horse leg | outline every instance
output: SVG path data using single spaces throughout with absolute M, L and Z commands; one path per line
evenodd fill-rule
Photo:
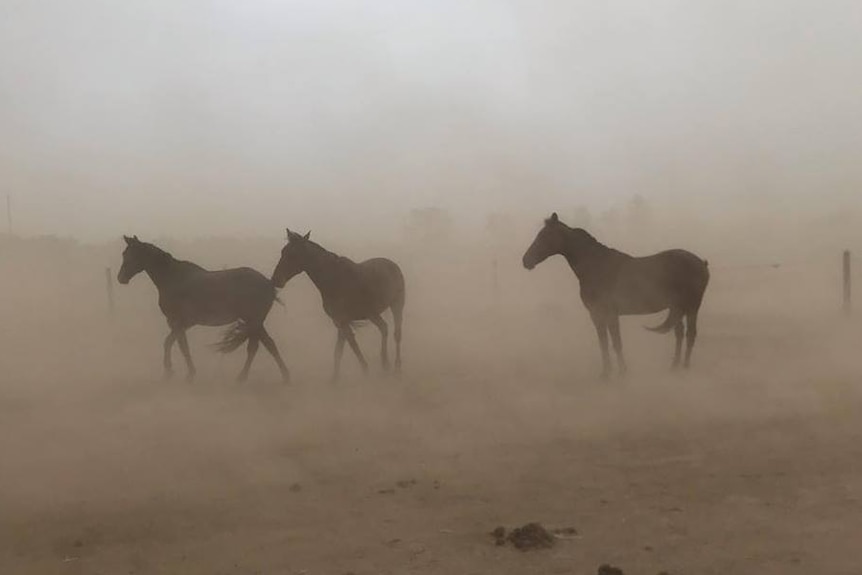
M 627 367 L 623 352 L 623 347 L 621 338 L 619 314 L 612 314 L 609 318 L 608 326 L 613 346 L 617 359 L 619 372 L 621 375 L 627 373 Z
M 388 371 L 390 367 L 388 353 L 388 327 L 384 319 L 380 315 L 370 318 L 370 321 L 377 326 L 381 334 L 382 343 L 381 344 L 381 360 L 382 366 L 385 371 Z
M 185 329 L 178 329 L 176 332 L 176 337 L 178 344 L 187 364 L 188 369 L 187 378 L 186 376 L 187 381 L 192 381 L 197 373 L 191 355 Z
M 260 336 L 258 330 L 256 329 L 249 333 L 247 348 L 247 357 L 244 365 L 237 378 L 237 382 L 245 382 L 248 378 L 249 371 L 253 361 L 258 351 L 260 342 Z
M 265 329 L 261 327 L 260 334 L 260 341 L 275 360 L 280 370 L 284 383 L 290 383 L 290 376 L 289 371 L 283 360 L 275 343 L 271 337 Z
M 164 369 L 164 377 L 166 380 L 171 378 L 173 374 L 172 359 L 171 354 L 173 345 L 178 337 L 172 329 L 171 331 L 164 340 L 164 357 L 163 361 Z
M 340 378 L 340 367 L 346 338 L 344 331 L 341 327 L 338 327 L 338 333 L 334 353 L 334 368 L 332 377 L 332 381 L 335 382 Z
M 345 327 L 344 332 L 345 338 L 359 361 L 362 368 L 363 373 L 367 375 L 368 369 L 368 364 L 361 351 L 352 329 L 349 325 Z
M 682 345 L 684 333 L 684 326 L 682 321 L 680 321 L 674 326 L 675 332 L 675 352 L 673 361 L 672 365 L 672 369 L 676 369 L 680 366 L 681 357 Z
M 395 361 L 395 372 L 400 373 L 402 364 L 401 353 L 402 332 L 403 316 L 403 311 L 404 303 L 402 301 L 392 307 L 394 326 L 394 335 L 396 356 Z
M 610 374 L 611 368 L 610 356 L 608 346 L 608 322 L 605 314 L 597 312 L 591 312 L 592 319 L 597 332 L 602 358 L 602 372 L 600 376 L 602 380 L 607 380 Z
M 689 368 L 691 356 L 697 335 L 697 326 L 698 310 L 694 310 L 686 315 L 686 350 L 684 364 L 683 364 L 685 368 Z

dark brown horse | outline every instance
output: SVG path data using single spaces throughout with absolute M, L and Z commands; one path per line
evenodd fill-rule
M 264 322 L 276 298 L 276 289 L 265 276 L 250 268 L 239 268 L 220 271 L 209 271 L 191 262 L 177 260 L 170 254 L 151 244 L 139 241 L 136 237 L 124 237 L 127 246 L 123 254 L 123 263 L 118 275 L 119 284 L 127 284 L 137 273 L 146 272 L 158 289 L 160 307 L 167 319 L 170 331 L 164 342 L 164 368 L 166 378 L 173 373 L 171 353 L 174 342 L 178 343 L 188 366 L 187 379 L 192 380 L 196 372 L 189 349 L 186 331 L 195 325 L 218 326 L 233 324 L 216 348 L 224 353 L 231 352 L 248 340 L 247 359 L 238 379 L 245 380 L 260 343 L 271 353 L 278 365 L 285 382 L 289 381 L 289 373 L 274 342 L 264 328 Z
M 634 257 L 603 245 L 583 229 L 567 227 L 554 212 L 523 257 L 523 265 L 530 270 L 552 255 L 563 255 L 579 279 L 581 298 L 588 310 L 597 331 L 602 354 L 603 365 L 602 378 L 608 377 L 611 369 L 608 347 L 608 333 L 612 340 L 621 374 L 626 370 L 621 338 L 619 316 L 649 314 L 669 309 L 669 315 L 663 324 L 649 330 L 664 333 L 675 330 L 676 342 L 673 368 L 679 367 L 683 335 L 687 344 L 684 366 L 689 367 L 692 350 L 696 339 L 698 313 L 710 276 L 706 261 L 685 250 L 670 250 L 646 257 Z
M 272 284 L 281 288 L 293 277 L 303 272 L 307 273 L 320 292 L 325 312 L 333 321 L 338 331 L 335 348 L 333 380 L 338 380 L 345 341 L 349 344 L 359 361 L 365 373 L 369 367 L 357 343 L 352 327 L 356 322 L 368 320 L 377 326 L 382 336 L 381 359 L 384 369 L 389 370 L 388 348 L 388 327 L 381 314 L 388 308 L 392 309 L 394 323 L 395 357 L 395 370 L 400 371 L 403 310 L 405 303 L 405 284 L 403 275 L 398 265 L 389 259 L 376 258 L 358 263 L 328 251 L 310 239 L 310 232 L 303 236 L 287 230 L 288 242 L 272 275 Z

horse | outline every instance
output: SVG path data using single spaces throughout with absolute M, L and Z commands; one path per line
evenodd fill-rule
M 123 262 L 117 278 L 119 283 L 125 285 L 140 272 L 146 272 L 157 288 L 159 295 L 159 306 L 166 318 L 170 331 L 164 341 L 164 375 L 167 380 L 173 373 L 171 353 L 174 342 L 178 343 L 188 368 L 187 381 L 194 379 L 196 371 L 189 349 L 186 331 L 195 325 L 212 326 L 232 325 L 215 346 L 219 352 L 228 353 L 235 350 L 247 341 L 247 359 L 238 377 L 238 381 L 245 381 L 261 342 L 278 364 L 284 383 L 290 382 L 289 372 L 274 342 L 264 327 L 264 322 L 276 299 L 276 289 L 264 275 L 247 267 L 215 271 L 209 271 L 191 262 L 178 260 L 170 254 L 154 245 L 140 241 L 137 237 L 124 236 L 126 247 L 123 253 Z
M 686 350 L 683 365 L 688 369 L 697 334 L 698 314 L 710 276 L 707 261 L 685 250 L 674 249 L 643 257 L 634 257 L 602 244 L 585 230 L 566 226 L 554 212 L 548 219 L 523 257 L 523 266 L 530 271 L 550 256 L 563 255 L 579 280 L 581 299 L 589 312 L 597 333 L 602 356 L 602 379 L 607 379 L 612 371 L 608 346 L 608 333 L 611 338 L 618 362 L 619 373 L 624 374 L 627 369 L 623 353 L 619 317 L 623 315 L 644 315 L 669 310 L 668 317 L 660 326 L 646 328 L 657 333 L 675 332 L 676 340 L 672 368 L 676 370 L 680 365 L 683 334 L 686 340 Z
M 374 258 L 358 263 L 329 251 L 310 239 L 310 231 L 303 236 L 287 229 L 288 242 L 282 250 L 280 259 L 272 275 L 271 282 L 281 289 L 290 279 L 303 272 L 307 273 L 321 294 L 324 311 L 331 318 L 337 329 L 332 380 L 337 381 L 340 375 L 340 367 L 345 342 L 347 342 L 358 359 L 364 373 L 368 372 L 368 365 L 355 338 L 353 327 L 362 321 L 371 321 L 379 330 L 382 338 L 381 361 L 384 370 L 389 372 L 388 341 L 388 325 L 381 315 L 387 308 L 391 310 L 394 322 L 395 358 L 395 370 L 400 373 L 403 312 L 406 300 L 405 281 L 401 269 L 395 262 L 385 258 Z

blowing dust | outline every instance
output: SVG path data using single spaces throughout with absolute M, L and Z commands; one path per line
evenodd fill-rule
M 822 224 L 808 231 L 819 243 L 801 242 L 788 226 L 760 244 L 767 257 L 717 230 L 747 227 L 741 216 L 700 223 L 670 213 L 635 233 L 604 223 L 592 230 L 601 241 L 634 255 L 681 246 L 709 260 L 712 277 L 701 314 L 700 337 L 690 371 L 670 372 L 673 339 L 643 330 L 665 316 L 624 317 L 622 331 L 630 369 L 628 376 L 601 383 L 598 345 L 573 274 L 559 256 L 527 273 L 519 261 L 546 214 L 515 218 L 504 234 L 464 229 L 411 233 L 387 243 L 340 236 L 335 228 L 314 230 L 321 245 L 356 260 L 387 255 L 403 267 L 407 284 L 403 375 L 386 375 L 379 365 L 379 333 L 370 323 L 357 333 L 372 370 L 365 378 L 348 351 L 339 385 L 329 383 L 336 333 L 306 275 L 288 282 L 266 323 L 292 371 L 293 383 L 284 387 L 272 358 L 260 352 L 246 384 L 233 382 L 245 356 L 242 349 L 223 358 L 211 349 L 221 330 L 197 327 L 189 332 L 199 377 L 187 384 L 177 350 L 175 380 L 161 380 L 161 343 L 167 331 L 151 280 L 141 274 L 127 286 L 113 285 L 113 310 L 109 308 L 104 268 L 118 268 L 122 243 L 85 244 L 53 238 L 2 239 L 3 383 L 0 398 L 0 541 L 0 570 L 4 573 L 590 573 L 607 561 L 630 567 L 626 572 L 785 573 L 850 572 L 862 522 L 862 434 L 858 352 L 862 325 L 840 315 L 840 244 L 856 232 Z M 270 275 L 283 243 L 273 239 L 153 240 L 176 256 L 212 269 L 248 265 Z M 530 523 L 575 527 L 578 535 L 542 552 L 525 554 L 495 545 L 487 533 L 496 526 Z

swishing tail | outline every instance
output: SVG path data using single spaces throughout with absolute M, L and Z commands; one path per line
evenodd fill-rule
M 248 325 L 242 321 L 238 321 L 233 324 L 225 331 L 221 341 L 213 344 L 213 348 L 218 352 L 226 354 L 234 351 L 249 339 L 250 335 L 250 330 Z
M 270 278 L 270 283 L 272 287 L 272 295 L 274 302 L 282 306 L 282 307 L 286 307 L 282 300 L 278 297 L 278 293 L 280 288 L 273 283 Z
M 272 293 L 273 301 L 283 307 L 286 307 L 284 303 L 279 297 L 278 295 L 279 289 L 275 284 L 272 284 Z
M 654 332 L 664 334 L 668 333 L 675 328 L 677 324 L 681 322 L 684 315 L 680 309 L 676 308 L 672 308 L 665 322 L 658 326 L 653 327 L 645 326 L 645 329 Z

